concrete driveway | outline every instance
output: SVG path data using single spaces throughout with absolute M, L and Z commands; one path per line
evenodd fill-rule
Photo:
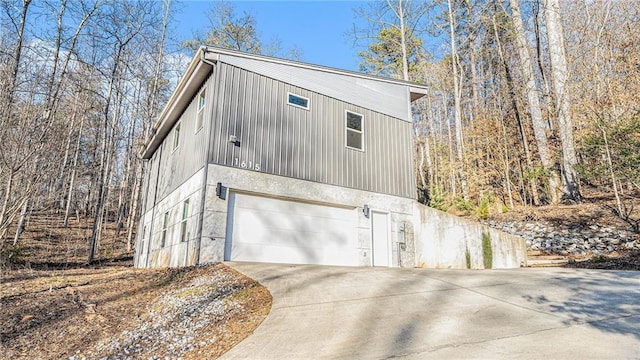
M 257 331 L 222 357 L 226 359 L 376 359 L 397 358 L 420 359 L 496 358 L 523 359 L 640 359 L 640 272 L 620 271 L 616 272 L 554 268 L 542 269 L 488 270 L 481 271 L 367 268 L 238 263 L 228 263 L 234 268 L 265 285 L 273 295 L 273 309 Z

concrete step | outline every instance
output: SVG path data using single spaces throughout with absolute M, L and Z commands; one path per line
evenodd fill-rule
M 568 263 L 568 259 L 551 259 L 553 260 L 544 259 L 528 258 L 527 261 L 527 267 L 558 267 L 563 266 Z
M 527 256 L 530 257 L 541 255 L 545 255 L 545 253 L 539 250 L 527 250 Z
M 568 263 L 569 259 L 565 256 L 554 254 L 547 254 L 540 251 L 533 251 L 529 250 L 531 251 L 527 251 L 527 261 L 528 267 L 557 267 L 562 266 Z
M 567 258 L 563 256 L 559 255 L 545 255 L 529 256 L 528 254 L 527 258 L 529 259 L 542 260 L 566 260 Z
M 527 253 L 527 261 L 528 267 L 557 267 L 562 266 L 568 263 L 569 259 L 565 256 L 553 254 L 548 254 L 538 250 L 528 250 Z

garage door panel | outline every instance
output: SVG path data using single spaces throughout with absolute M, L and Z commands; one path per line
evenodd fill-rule
M 262 214 L 246 209 L 236 210 L 234 215 L 237 223 L 246 224 L 251 226 L 243 226 L 241 230 L 259 233 L 264 232 L 265 229 L 298 232 L 302 229 L 308 234 L 318 234 L 322 235 L 331 234 L 341 235 L 353 228 L 353 223 L 348 220 L 340 219 L 315 218 L 311 216 L 299 215 L 300 214 L 275 217 Z
M 266 261 L 274 263 L 313 264 L 338 265 L 353 265 L 353 259 L 357 259 L 357 251 L 353 250 L 346 252 L 337 253 L 330 249 L 323 249 L 304 247 L 298 247 L 256 244 L 248 244 L 242 243 L 234 245 L 233 252 L 233 260 L 238 261 L 257 261 L 262 262 Z
M 234 238 L 240 238 L 242 243 L 267 244 L 274 244 L 282 246 L 304 246 L 321 248 L 330 247 L 346 247 L 352 244 L 353 233 L 346 237 L 344 232 L 338 232 L 332 233 L 331 231 L 323 232 L 303 232 L 293 229 L 280 229 L 271 227 L 250 227 L 241 225 L 233 230 L 238 232 Z
M 246 207 L 240 207 L 236 206 L 235 210 L 235 214 L 240 217 L 244 216 L 253 217 L 255 221 L 261 221 L 270 223 L 281 224 L 289 223 L 295 225 L 301 224 L 308 226 L 320 226 L 324 225 L 333 226 L 347 226 L 352 224 L 351 218 L 353 217 L 352 210 L 348 210 L 339 208 L 333 208 L 337 210 L 332 213 L 326 210 L 320 212 L 314 210 L 312 214 L 313 207 L 318 207 L 322 205 L 316 205 L 302 204 L 303 206 L 297 210 L 293 209 L 290 211 L 271 211 Z
M 345 265 L 358 265 L 357 232 L 355 226 L 355 211 L 350 209 L 242 194 L 232 193 L 230 197 L 230 205 L 229 214 L 231 227 L 228 231 L 227 247 L 231 247 L 228 260 L 290 263 Z

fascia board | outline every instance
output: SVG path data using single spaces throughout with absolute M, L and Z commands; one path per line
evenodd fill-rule
M 142 154 L 142 159 L 150 159 L 156 150 L 170 131 L 175 123 L 190 103 L 193 97 L 211 71 L 212 66 L 202 60 L 201 56 L 203 49 L 202 47 L 191 61 L 184 76 L 180 80 L 176 89 L 172 94 L 167 103 L 161 112 L 152 130 L 153 131 Z

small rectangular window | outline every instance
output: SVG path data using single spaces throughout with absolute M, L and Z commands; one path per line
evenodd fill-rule
M 161 239 L 161 248 L 165 246 L 166 242 L 168 225 L 169 219 L 169 212 L 165 212 L 163 218 L 163 223 Z
M 309 110 L 309 99 L 292 93 L 288 93 L 288 104 L 293 106 L 302 108 L 308 110 Z
M 189 240 L 189 235 L 187 231 L 187 221 L 189 214 L 189 199 L 188 199 L 183 202 L 183 207 L 181 223 L 180 242 L 184 242 Z
M 346 147 L 359 150 L 363 150 L 363 115 L 348 111 L 346 111 Z
M 175 127 L 174 131 L 173 142 L 173 150 L 175 150 L 179 147 L 179 143 L 180 131 L 181 125 L 179 124 Z
M 198 94 L 197 107 L 196 124 L 195 128 L 197 133 L 203 126 L 204 120 L 204 115 L 205 111 L 204 111 L 206 100 L 205 94 L 205 90 L 204 89 Z

